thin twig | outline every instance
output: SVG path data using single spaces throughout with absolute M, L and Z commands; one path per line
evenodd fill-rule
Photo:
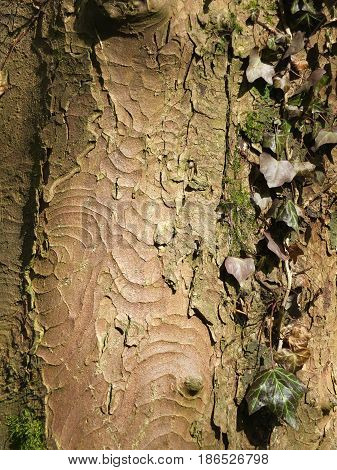
M 277 304 L 274 302 L 272 306 L 271 314 L 270 318 L 269 333 L 269 344 L 271 357 L 272 367 L 275 368 L 275 364 L 274 357 L 272 339 L 272 333 L 274 322 L 274 311 Z
M 257 18 L 255 21 L 255 23 L 259 25 L 271 33 L 275 35 L 281 34 L 280 33 L 280 31 L 274 28 L 263 22 Z
M 285 270 L 287 279 L 287 288 L 282 302 L 280 316 L 279 327 L 280 325 L 280 331 L 281 331 L 284 314 L 289 297 L 291 291 L 292 283 L 292 278 L 293 274 L 291 270 L 289 260 L 285 260 L 284 263 Z M 280 337 L 278 347 L 278 351 L 282 349 L 283 343 L 283 339 L 281 338 Z
M 287 289 L 285 295 L 283 299 L 282 306 L 284 308 L 286 308 L 287 302 L 291 291 L 292 281 L 292 274 L 293 276 L 290 266 L 289 261 L 288 259 L 284 261 L 284 263 L 287 279 Z

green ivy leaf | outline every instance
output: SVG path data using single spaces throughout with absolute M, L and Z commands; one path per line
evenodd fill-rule
M 278 221 L 282 221 L 284 222 L 291 228 L 298 232 L 299 231 L 298 218 L 296 207 L 292 200 L 289 199 L 284 202 L 278 207 L 275 215 L 275 219 Z
M 313 15 L 317 14 L 318 13 L 315 8 L 313 4 L 312 0 L 303 0 L 303 5 L 302 10 L 312 14 Z
M 300 12 L 299 0 L 294 0 L 291 5 L 291 13 L 294 14 L 298 12 L 299 10 Z
M 267 407 L 272 413 L 295 429 L 297 429 L 296 412 L 298 405 L 306 389 L 303 383 L 292 373 L 287 371 L 282 368 L 275 368 L 260 372 L 250 387 L 246 396 L 246 400 L 248 404 L 248 410 L 250 415 L 262 408 Z

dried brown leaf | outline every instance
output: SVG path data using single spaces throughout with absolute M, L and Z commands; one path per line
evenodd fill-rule
M 302 367 L 305 363 L 310 357 L 310 353 L 309 349 L 305 348 L 295 353 L 289 349 L 284 348 L 274 353 L 274 358 L 278 365 L 280 365 L 287 370 L 291 372 L 295 372 Z
M 293 57 L 291 57 L 291 62 L 294 67 L 295 71 L 299 74 L 301 74 L 306 70 L 309 68 L 309 63 L 305 60 L 298 60 L 297 58 Z
M 307 329 L 302 325 L 294 325 L 291 329 L 288 334 L 286 334 L 284 339 L 286 340 L 289 345 L 290 349 L 294 352 L 298 352 L 299 351 L 307 348 L 309 340 L 310 340 L 311 336 Z

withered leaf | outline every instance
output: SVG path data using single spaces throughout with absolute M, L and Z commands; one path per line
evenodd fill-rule
M 241 286 L 244 281 L 255 272 L 255 266 L 253 258 L 247 258 L 243 259 L 234 257 L 228 257 L 225 261 L 225 265 L 227 272 L 233 276 L 238 282 Z
M 286 182 L 291 182 L 296 175 L 293 165 L 289 162 L 285 160 L 279 161 L 275 159 L 267 153 L 263 152 L 260 156 L 260 171 L 264 176 L 267 182 L 268 187 L 271 188 L 282 186 Z
M 297 429 L 296 412 L 299 403 L 306 389 L 304 385 L 293 373 L 289 372 L 282 368 L 278 367 L 261 372 L 256 378 L 246 394 L 246 400 L 248 404 L 248 410 L 250 415 L 262 408 L 266 407 L 280 419 L 284 421 L 292 427 Z
M 265 232 L 264 235 L 268 242 L 267 246 L 269 250 L 276 254 L 280 259 L 285 261 L 286 259 L 287 261 L 288 257 L 283 248 L 284 247 L 279 246 L 273 239 L 269 232 Z
M 308 64 L 307 60 L 301 60 L 295 57 L 291 57 L 291 62 L 296 72 L 301 75 L 301 74 L 309 68 L 309 64 Z
M 291 372 L 295 372 L 301 368 L 310 357 L 310 352 L 308 348 L 305 348 L 297 352 L 294 352 L 286 348 L 281 349 L 281 350 L 274 353 L 274 357 L 275 361 L 285 369 Z
M 293 36 L 291 43 L 288 48 L 283 57 L 283 59 L 287 58 L 292 55 L 294 55 L 301 51 L 303 48 L 304 50 L 305 43 L 304 39 L 305 35 L 305 33 L 300 31 L 297 31 Z
M 310 340 L 311 336 L 307 329 L 302 325 L 294 325 L 290 331 L 285 337 L 285 339 L 289 345 L 290 349 L 294 352 L 297 352 L 303 349 L 307 348 L 309 340 Z
M 315 140 L 315 148 L 316 150 L 320 147 L 326 144 L 336 144 L 337 142 L 337 128 L 333 128 L 331 131 L 327 131 L 323 129 L 319 131 L 319 132 Z
M 251 50 L 249 58 L 249 64 L 246 71 L 246 74 L 248 82 L 251 83 L 260 78 L 263 78 L 268 84 L 273 85 L 273 77 L 275 74 L 275 70 L 273 66 L 263 63 L 260 58 L 259 49 L 256 47 Z

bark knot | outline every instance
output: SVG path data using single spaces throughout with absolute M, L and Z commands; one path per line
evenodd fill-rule
M 116 21 L 125 27 L 125 26 L 129 25 L 136 29 L 138 24 L 141 29 L 155 26 L 167 18 L 168 19 L 172 10 L 172 0 L 95 0 L 96 3 L 110 19 Z

